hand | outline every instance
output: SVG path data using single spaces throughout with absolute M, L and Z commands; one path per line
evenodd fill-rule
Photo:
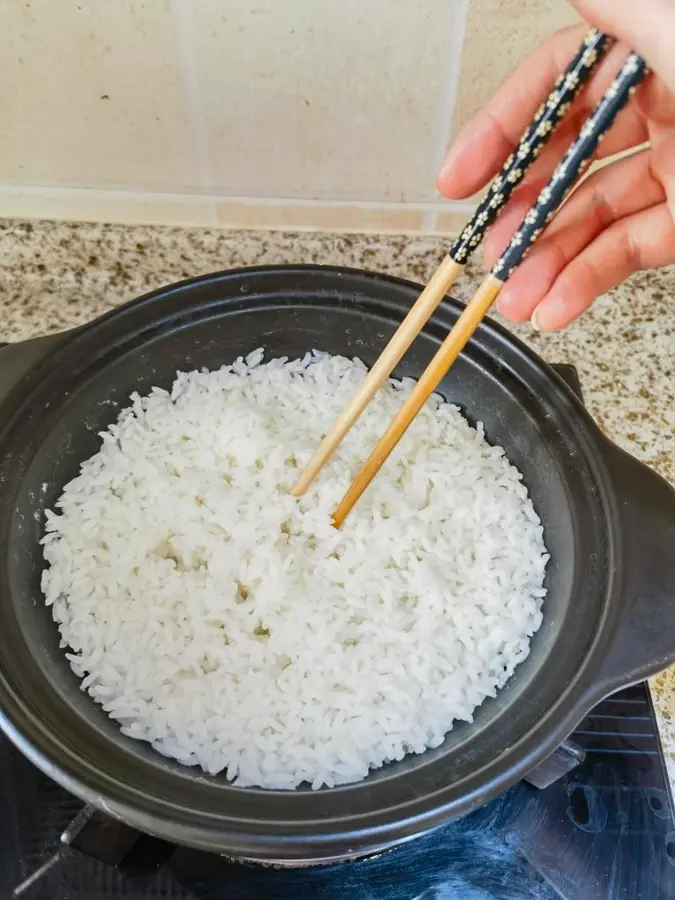
M 501 292 L 498 303 L 499 310 L 512 321 L 532 320 L 534 327 L 557 331 L 576 319 L 599 296 L 636 271 L 675 263 L 675 0 L 571 0 L 586 21 L 619 39 L 596 72 L 485 238 L 485 263 L 491 268 L 581 126 L 610 83 L 631 47 L 645 57 L 653 72 L 639 88 L 600 146 L 599 158 L 648 143 L 643 149 L 609 164 L 590 175 L 571 196 Z M 576 26 L 556 33 L 531 57 L 522 64 L 455 141 L 438 178 L 438 188 L 447 198 L 462 199 L 470 196 L 491 181 L 518 142 L 524 129 L 577 49 L 587 28 Z

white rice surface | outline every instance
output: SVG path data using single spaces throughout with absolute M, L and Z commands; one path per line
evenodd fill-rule
M 456 720 L 471 721 L 475 708 L 498 691 L 529 652 L 529 638 L 540 625 L 546 555 L 542 527 L 516 469 L 453 406 L 433 396 L 339 532 L 329 518 L 353 475 L 411 389 L 412 380 L 393 381 L 382 390 L 307 494 L 297 501 L 288 490 L 366 372 L 361 362 L 315 353 L 298 360 L 276 359 L 261 365 L 262 350 L 217 371 L 179 373 L 170 392 L 154 388 L 148 397 L 137 396 L 103 435 L 101 448 L 65 488 L 54 512 L 47 512 L 43 590 L 81 685 L 131 737 L 148 741 L 160 753 L 213 774 L 224 770 L 238 785 L 290 789 L 305 781 L 315 788 L 356 781 L 384 763 L 439 745 Z

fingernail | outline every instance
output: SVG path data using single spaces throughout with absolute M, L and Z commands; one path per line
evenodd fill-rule
M 567 312 L 568 303 L 561 297 L 554 296 L 548 298 L 543 302 L 537 306 L 532 315 L 531 322 L 536 331 L 555 331 L 561 328 Z
M 512 293 L 503 288 L 497 300 L 497 308 L 500 313 L 507 317 L 513 304 L 513 297 Z

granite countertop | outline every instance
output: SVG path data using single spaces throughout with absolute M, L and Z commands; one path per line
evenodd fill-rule
M 375 270 L 423 282 L 429 277 L 449 244 L 446 238 L 434 236 L 366 235 L 185 229 L 158 227 L 7 221 L 0 223 L 0 342 L 17 341 L 83 324 L 116 305 L 170 282 L 212 271 L 256 264 L 315 263 L 350 266 Z M 599 300 L 580 322 L 560 334 L 536 334 L 529 325 L 511 329 L 549 362 L 572 362 L 579 372 L 588 409 L 610 438 L 675 484 L 675 267 L 638 274 Z M 651 682 L 671 780 L 675 787 L 675 666 Z M 479 271 L 469 271 L 453 293 L 462 300 L 477 285 Z

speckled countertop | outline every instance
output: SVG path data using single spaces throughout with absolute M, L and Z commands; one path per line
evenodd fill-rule
M 0 221 L 0 341 L 16 341 L 85 323 L 112 307 L 169 282 L 212 271 L 245 265 L 287 263 L 317 263 L 361 267 L 425 282 L 447 247 L 447 239 L 430 236 L 368 235 L 204 230 L 36 222 Z M 640 274 L 598 301 L 580 322 L 559 335 L 536 334 L 529 326 L 513 327 L 514 331 L 549 362 L 571 362 L 578 368 L 588 409 L 607 434 L 616 442 L 675 484 L 675 272 L 675 267 Z M 675 786 L 675 667 L 654 680 L 652 687 L 672 782 Z M 462 299 L 477 282 L 477 271 L 460 283 L 454 293 Z

